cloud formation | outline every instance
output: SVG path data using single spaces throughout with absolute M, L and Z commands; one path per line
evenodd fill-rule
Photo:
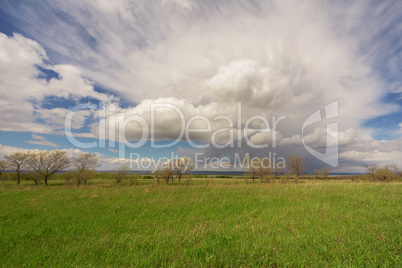
M 67 108 L 44 109 L 39 105 L 47 95 L 72 99 L 90 97 L 115 104 L 116 108 L 112 110 L 105 109 L 106 116 L 139 115 L 150 125 L 152 104 L 170 104 L 180 109 L 186 121 L 199 115 L 212 123 L 210 131 L 189 135 L 192 141 L 210 145 L 212 137 L 220 144 L 227 143 L 229 132 L 211 135 L 220 128 L 232 128 L 234 139 L 245 139 L 244 131 L 247 120 L 256 115 L 266 118 L 272 123 L 272 117 L 287 117 L 279 125 L 277 132 L 252 131 L 248 137 L 253 144 L 271 144 L 268 150 L 255 150 L 246 146 L 239 148 L 217 148 L 210 146 L 202 150 L 206 155 L 227 155 L 231 152 L 263 154 L 270 150 L 281 155 L 298 154 L 311 158 L 302 145 L 301 129 L 304 121 L 315 111 L 334 101 L 339 101 L 339 139 L 342 170 L 374 161 L 396 161 L 402 158 L 397 146 L 401 141 L 376 141 L 371 136 L 372 130 L 361 127 L 365 121 L 398 110 L 399 106 L 381 102 L 388 92 L 401 92 L 401 82 L 395 78 L 400 72 L 401 54 L 393 44 L 394 39 L 401 36 L 400 5 L 394 2 L 346 1 L 196 1 L 188 0 L 134 1 L 79 1 L 69 0 L 64 2 L 40 1 L 34 4 L 3 4 L 10 14 L 16 18 L 30 39 L 16 33 L 12 38 L 0 34 L 0 46 L 6 55 L 0 65 L 2 83 L 0 117 L 3 123 L 0 130 L 19 131 L 23 128 L 34 133 L 56 133 L 62 130 Z M 181 126 L 177 113 L 165 109 L 156 116 L 155 140 L 174 139 L 180 136 Z M 321 122 L 307 129 L 305 142 L 317 149 L 324 148 L 326 140 L 326 122 Z M 100 124 L 92 123 L 86 136 L 97 136 L 100 128 L 106 128 L 107 137 L 113 127 L 110 121 L 100 118 Z M 134 107 L 123 107 L 117 99 L 95 91 L 93 81 L 101 85 L 130 103 Z M 137 123 L 127 125 L 124 134 L 131 141 L 139 140 L 144 132 Z M 83 111 L 75 117 L 74 128 L 79 129 L 87 124 L 86 118 L 97 115 L 90 111 Z M 36 65 L 58 72 L 60 79 L 39 79 L 40 71 Z M 192 127 L 205 128 L 205 120 L 195 120 Z M 251 127 L 257 129 L 263 125 L 262 120 L 253 120 Z M 223 119 L 215 120 L 220 116 L 227 116 L 232 120 L 233 126 Z M 274 133 L 278 147 L 271 148 Z M 238 117 L 238 102 L 242 107 L 240 121 Z M 197 150 L 189 151 L 183 148 L 183 153 L 194 154 Z M 11 115 L 20 119 L 12 120 Z M 323 165 L 319 162 L 312 165 Z
M 24 141 L 31 144 L 34 144 L 44 146 L 58 147 L 61 146 L 53 142 L 49 141 L 47 141 L 45 137 L 40 135 L 34 134 L 32 134 L 32 140 Z
M 0 33 L 1 60 L 0 65 L 0 119 L 2 123 L 0 126 L 0 130 L 5 131 L 21 131 L 39 133 L 60 133 L 64 128 L 64 119 L 69 109 L 64 108 L 43 109 L 42 104 L 47 96 L 56 96 L 59 98 L 79 100 L 84 97 L 91 97 L 103 101 L 107 101 L 111 99 L 106 95 L 95 91 L 91 82 L 82 77 L 78 68 L 70 65 L 53 65 L 47 64 L 48 58 L 45 51 L 38 43 L 19 34 L 14 34 L 12 38 Z M 74 125 L 78 128 L 82 127 L 85 121 L 85 117 L 89 116 L 88 112 L 79 112 L 74 119 Z M 58 73 L 59 77 L 48 80 L 42 77 L 43 73 L 38 67 Z

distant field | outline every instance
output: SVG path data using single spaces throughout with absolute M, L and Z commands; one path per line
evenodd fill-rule
M 53 180 L 48 187 L 35 187 L 29 180 L 18 186 L 13 182 L 2 182 L 0 186 L 0 264 L 4 267 L 15 267 L 60 266 L 64 267 L 133 266 L 155 267 L 160 266 L 221 267 L 281 267 L 285 266 L 346 267 L 400 267 L 402 218 L 402 184 L 341 181 L 304 181 L 300 184 L 261 183 L 247 184 L 243 179 L 195 179 L 182 181 L 182 186 L 156 185 L 155 180 L 137 179 L 131 187 L 127 183 L 118 187 L 108 178 L 99 178 L 82 187 L 65 187 L 63 180 Z

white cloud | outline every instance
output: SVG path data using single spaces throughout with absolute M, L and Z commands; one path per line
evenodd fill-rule
M 118 153 L 119 151 L 115 149 L 109 148 L 107 148 L 108 150 L 114 153 Z
M 40 135 L 34 134 L 32 134 L 32 139 L 37 140 L 45 141 L 47 139 L 45 137 Z
M 47 58 L 46 53 L 38 43 L 19 34 L 8 37 L 0 32 L 0 46 L 1 50 L 0 55 L 0 119 L 2 122 L 0 130 L 7 131 L 22 131 L 40 133 L 56 133 L 64 128 L 64 118 L 68 110 L 63 108 L 44 109 L 40 107 L 45 97 L 52 96 L 78 100 L 83 97 L 90 97 L 104 101 L 111 99 L 104 94 L 94 91 L 92 83 L 82 77 L 79 70 L 75 67 L 70 65 L 56 65 L 52 66 L 44 63 Z M 49 82 L 40 77 L 41 73 L 37 66 L 43 67 L 59 73 L 59 79 L 52 78 Z M 82 111 L 73 120 L 73 125 L 79 128 L 83 126 L 86 117 L 89 116 L 89 111 L 86 112 Z M 46 122 L 40 124 L 41 120 Z
M 28 140 L 24 142 L 44 146 L 59 147 L 59 145 L 55 143 L 48 141 L 47 141 L 45 137 L 40 135 L 34 134 L 32 134 L 32 140 Z
M 11 146 L 0 144 L 0 155 L 2 156 L 13 153 L 18 152 L 26 152 L 35 151 L 39 151 L 41 150 L 37 149 L 34 150 L 22 148 Z
M 59 147 L 59 145 L 49 141 L 43 141 L 31 140 L 27 140 L 29 141 L 24 141 L 31 144 L 41 145 L 39 146 L 44 146 Z
M 117 110 L 107 111 L 108 115 L 141 115 L 149 124 L 151 103 L 166 103 L 176 105 L 183 113 L 186 120 L 199 114 L 213 123 L 211 132 L 228 125 L 224 120 L 215 121 L 213 117 L 225 115 L 233 120 L 234 137 L 244 128 L 245 121 L 252 116 L 259 115 L 269 118 L 285 115 L 287 119 L 279 123 L 277 140 L 283 154 L 306 154 L 302 147 L 301 128 L 305 119 L 312 113 L 335 100 L 339 101 L 340 150 L 344 159 L 352 161 L 371 161 L 369 156 L 359 157 L 359 153 L 375 153 L 382 148 L 394 146 L 394 141 L 378 143 L 370 137 L 370 130 L 362 129 L 361 125 L 365 120 L 394 111 L 399 107 L 379 102 L 386 93 L 384 83 L 378 75 L 373 75 L 375 59 L 388 53 L 377 43 L 371 47 L 366 46 L 382 29 L 390 26 L 398 14 L 392 12 L 392 3 L 383 3 L 368 17 L 369 6 L 366 1 L 349 2 L 291 1 L 206 1 L 172 0 L 134 2 L 126 1 L 70 1 L 40 4 L 30 17 L 31 23 L 26 27 L 53 55 L 58 64 L 51 66 L 44 64 L 46 53 L 37 43 L 19 35 L 12 37 L 0 36 L 4 62 L 0 64 L 1 92 L 0 107 L 1 130 L 22 130 L 47 133 L 62 129 L 66 109 L 61 108 L 49 110 L 39 108 L 27 100 L 34 99 L 40 103 L 46 95 L 74 98 L 89 96 L 102 100 L 108 99 L 105 95 L 95 92 L 92 84 L 84 75 L 119 94 L 127 101 L 138 104 L 133 108 L 121 108 L 116 101 Z M 155 140 L 176 139 L 181 131 L 176 112 L 167 111 L 158 113 Z M 308 144 L 320 147 L 326 142 L 326 121 L 311 126 L 304 138 Z M 44 80 L 35 78 L 39 72 L 33 65 L 40 65 L 60 73 L 61 79 Z M 138 140 L 143 132 L 137 123 L 127 126 L 126 133 L 130 140 Z M 272 134 L 256 133 L 250 138 L 253 143 L 260 144 L 272 140 Z M 91 133 L 76 134 L 88 137 L 98 134 L 98 128 L 113 129 L 104 119 L 99 126 L 91 124 Z M 93 113 L 86 111 L 77 115 L 74 125 L 78 130 Z M 211 133 L 191 134 L 191 139 L 210 143 Z M 398 55 L 388 66 L 391 73 L 397 72 Z M 242 118 L 237 120 L 237 104 L 240 100 L 242 104 Z M 58 15 L 61 11 L 75 23 L 68 23 Z M 227 132 L 216 137 L 222 144 L 227 138 Z M 42 14 L 55 23 L 45 26 Z M 224 152 L 210 148 L 209 154 L 220 154 Z M 194 127 L 204 128 L 202 121 L 194 122 Z M 396 158 L 399 153 L 395 150 L 389 154 Z M 47 124 L 37 123 L 36 119 L 42 119 Z M 239 147 L 238 151 L 251 150 Z M 239 121 L 243 122 L 238 130 Z
M 181 7 L 186 9 L 190 9 L 191 10 L 195 4 L 192 0 L 162 0 L 161 4 L 164 6 L 168 5 L 175 4 Z

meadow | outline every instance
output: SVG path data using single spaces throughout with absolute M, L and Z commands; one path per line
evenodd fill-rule
M 194 179 L 182 181 L 182 185 L 157 185 L 155 179 L 136 179 L 130 186 L 128 181 L 119 186 L 106 176 L 92 180 L 88 185 L 78 187 L 66 186 L 62 180 L 51 180 L 48 186 L 35 186 L 29 181 L 23 181 L 20 187 L 7 180 L 0 185 L 0 266 L 5 267 L 36 267 L 40 266 L 87 267 L 112 266 L 159 267 L 307 267 L 396 267 L 401 264 L 402 196 L 402 186 L 401 182 L 385 183 L 375 183 L 362 181 L 334 180 L 318 181 L 306 180 L 299 184 L 274 182 L 268 183 L 247 183 L 241 179 Z

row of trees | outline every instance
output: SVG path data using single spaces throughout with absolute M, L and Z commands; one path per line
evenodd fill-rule
M 194 169 L 194 167 L 192 164 L 191 159 L 187 157 L 182 157 L 184 158 L 179 158 L 171 159 L 168 161 L 159 165 L 157 169 L 156 169 L 153 174 L 157 179 L 158 185 L 160 182 L 160 180 L 164 180 L 167 185 L 171 179 L 172 185 L 175 175 L 178 180 L 180 185 L 181 184 L 181 180 L 185 172 L 188 172 Z
M 52 151 L 30 152 L 18 152 L 9 154 L 4 156 L 4 160 L 0 160 L 0 175 L 6 170 L 14 170 L 16 175 L 17 184 L 20 184 L 22 177 L 26 175 L 37 184 L 42 180 L 46 186 L 50 177 L 56 173 L 70 168 L 68 172 L 64 172 L 63 176 L 67 183 L 73 182 L 78 187 L 81 183 L 86 184 L 88 180 L 94 177 L 96 173 L 96 168 L 100 166 L 98 156 L 91 153 L 83 153 L 77 156 L 71 158 L 67 156 L 67 152 L 63 150 L 50 150 Z M 247 159 L 248 169 L 245 175 L 252 180 L 259 179 L 263 182 L 268 182 L 273 178 L 278 178 L 284 174 L 288 177 L 293 176 L 295 184 L 299 182 L 299 177 L 305 170 L 305 164 L 302 158 L 298 156 L 290 156 L 286 158 L 286 165 L 281 168 L 273 166 L 268 157 Z M 158 185 L 162 179 L 167 184 L 177 178 L 180 184 L 184 173 L 195 169 L 189 157 L 171 159 L 164 163 L 160 164 L 153 174 L 157 178 Z M 391 181 L 398 177 L 402 177 L 402 170 L 395 164 L 382 166 L 374 164 L 366 167 L 368 177 L 375 181 Z M 114 178 L 118 184 L 131 173 L 129 167 L 123 165 L 115 171 Z M 321 170 L 316 170 L 314 174 L 315 178 L 328 178 L 330 171 L 326 166 Z
M 273 178 L 278 178 L 284 174 L 288 171 L 287 177 L 291 175 L 294 177 L 294 182 L 298 184 L 300 174 L 305 171 L 305 164 L 301 157 L 297 156 L 290 156 L 286 158 L 286 165 L 283 167 L 276 167 L 272 165 L 271 161 L 268 157 L 260 158 L 256 158 L 248 159 L 247 164 L 248 162 L 248 170 L 245 175 L 250 178 L 254 184 L 255 179 L 260 179 L 261 182 L 269 182 Z
M 33 180 L 37 186 L 41 180 L 46 186 L 51 176 L 59 172 L 70 169 L 63 173 L 63 177 L 68 184 L 73 183 L 78 187 L 81 183 L 86 184 L 88 180 L 94 177 L 96 173 L 96 168 L 99 167 L 99 159 L 95 154 L 89 153 L 83 153 L 75 157 L 69 158 L 66 151 L 60 150 L 50 150 L 52 151 L 30 152 L 18 152 L 9 154 L 4 156 L 5 160 L 0 160 L 0 175 L 6 170 L 14 170 L 16 175 L 17 184 L 20 184 L 23 177 Z M 180 182 L 185 172 L 190 171 L 194 168 L 189 158 L 185 157 L 182 158 L 172 159 L 160 165 L 153 175 L 158 179 L 158 185 L 162 178 L 167 184 L 171 179 L 172 183 L 175 176 Z M 130 169 L 128 165 L 122 165 L 114 171 L 113 177 L 118 185 L 131 174 Z
M 50 177 L 57 172 L 70 168 L 69 172 L 64 172 L 63 176 L 67 183 L 73 182 L 78 187 L 81 183 L 86 184 L 87 181 L 94 177 L 96 173 L 95 168 L 99 166 L 99 159 L 96 155 L 89 153 L 83 153 L 75 157 L 68 158 L 66 151 L 59 150 L 32 152 L 23 153 L 19 152 L 13 153 L 5 156 L 6 161 L 0 161 L 0 174 L 6 169 L 16 170 L 17 184 L 21 184 L 22 172 L 28 171 L 28 177 L 37 184 L 42 180 L 46 186 Z M 181 158 L 176 158 L 160 164 L 153 174 L 159 184 L 162 179 L 167 185 L 171 180 L 172 184 L 177 177 L 180 185 L 184 174 L 194 169 L 190 158 L 185 157 Z M 285 169 L 281 168 L 273 167 L 269 158 L 251 158 L 247 163 L 249 168 L 246 174 L 253 182 L 257 179 L 267 182 L 272 178 L 277 177 L 285 173 Z M 293 175 L 295 183 L 298 183 L 300 174 L 305 170 L 305 164 L 301 157 L 295 156 L 291 156 L 286 158 L 286 169 Z M 130 171 L 129 167 L 125 165 L 121 165 L 114 173 L 114 178 L 118 184 L 129 175 Z M 328 175 L 330 169 L 324 168 L 322 174 Z
M 395 164 L 391 164 L 383 165 L 374 164 L 366 166 L 367 175 L 374 181 L 388 182 L 402 177 L 402 169 L 398 168 L 399 167 Z
M 16 173 L 17 184 L 20 184 L 23 175 L 28 174 L 29 179 L 33 180 L 36 185 L 42 180 L 46 186 L 50 177 L 55 174 L 63 170 L 70 168 L 69 172 L 64 175 L 72 180 L 78 185 L 83 181 L 85 184 L 90 174 L 95 172 L 95 170 L 99 165 L 99 159 L 95 154 L 89 153 L 83 153 L 77 156 L 70 158 L 65 150 L 50 150 L 52 151 L 30 152 L 18 152 L 9 154 L 4 156 L 5 160 L 0 160 L 0 175 L 6 170 L 14 170 Z
M 171 159 L 163 164 L 160 164 L 153 174 L 156 178 L 159 185 L 161 180 L 168 184 L 171 180 L 172 184 L 174 179 L 176 177 L 181 185 L 181 180 L 185 172 L 188 172 L 194 169 L 191 160 L 187 156 L 182 158 Z M 248 159 L 247 162 L 248 169 L 245 176 L 249 177 L 254 183 L 255 179 L 259 179 L 263 182 L 268 182 L 273 177 L 280 178 L 278 177 L 286 172 L 284 168 L 273 167 L 273 166 L 269 158 L 265 157 L 266 158 L 256 158 Z M 305 169 L 305 164 L 301 157 L 295 156 L 291 156 L 287 158 L 286 168 L 294 177 L 296 183 L 298 183 L 299 176 Z M 326 169 L 329 173 L 329 169 Z
M 253 158 L 248 161 L 248 169 L 246 176 L 253 181 L 258 178 L 262 181 L 269 182 L 273 178 L 279 178 L 280 175 L 285 175 L 285 177 L 293 176 L 295 184 L 299 182 L 299 176 L 306 170 L 305 163 L 301 157 L 297 156 L 290 156 L 286 158 L 286 165 L 282 168 L 274 167 L 272 166 L 269 158 Z M 371 180 L 385 182 L 392 181 L 398 178 L 402 178 L 402 170 L 395 164 L 380 165 L 376 164 L 366 166 L 367 177 Z M 317 179 L 325 179 L 329 178 L 330 170 L 328 167 L 324 167 L 320 170 L 316 170 L 313 176 Z

